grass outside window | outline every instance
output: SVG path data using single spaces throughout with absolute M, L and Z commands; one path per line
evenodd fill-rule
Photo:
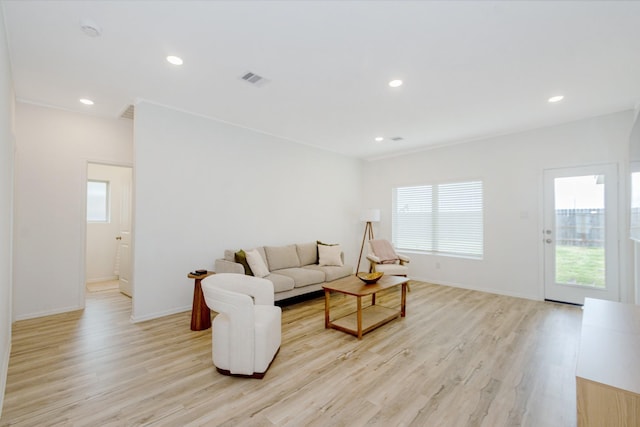
M 558 245 L 556 248 L 556 282 L 563 284 L 573 284 L 601 288 L 605 288 L 605 252 L 603 247 L 568 246 Z

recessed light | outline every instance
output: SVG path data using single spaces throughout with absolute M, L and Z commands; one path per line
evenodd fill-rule
M 181 65 L 183 64 L 183 60 L 179 57 L 175 56 L 167 56 L 166 59 L 168 62 L 174 65 Z
M 94 101 L 90 100 L 92 99 L 85 98 L 81 98 L 80 100 L 79 98 L 79 102 L 85 105 L 91 106 L 89 105 L 94 105 Z
M 562 95 L 558 95 L 556 96 L 550 97 L 548 100 L 549 103 L 556 103 L 562 100 L 563 100 L 564 96 Z
M 403 83 L 403 81 L 398 79 L 394 80 L 392 80 L 388 83 L 390 87 L 396 88 L 397 87 L 401 86 Z
M 375 137 L 375 141 L 378 142 L 380 142 L 384 140 L 384 138 L 382 137 Z

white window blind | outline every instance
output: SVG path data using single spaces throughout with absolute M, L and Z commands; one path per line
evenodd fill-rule
M 465 182 L 394 188 L 393 227 L 393 240 L 396 247 L 401 250 L 415 250 L 445 254 L 479 257 L 483 256 L 483 194 L 481 181 Z

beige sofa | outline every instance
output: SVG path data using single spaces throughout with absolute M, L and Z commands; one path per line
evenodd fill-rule
M 314 242 L 281 246 L 266 246 L 256 248 L 268 268 L 269 272 L 264 278 L 271 281 L 274 286 L 274 300 L 277 301 L 321 290 L 324 283 L 333 281 L 353 274 L 353 267 L 348 265 L 320 265 L 318 257 L 318 244 Z M 237 251 L 225 249 L 224 258 L 215 260 L 215 273 L 229 273 L 246 274 L 244 266 L 235 260 Z M 339 257 L 344 260 L 344 254 Z

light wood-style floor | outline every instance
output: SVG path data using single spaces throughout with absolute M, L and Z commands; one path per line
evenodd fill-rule
M 129 322 L 131 300 L 116 290 L 88 293 L 85 311 L 15 322 L 5 400 L 0 425 L 35 426 L 201 426 L 521 426 L 575 426 L 575 366 L 582 310 L 571 306 L 513 298 L 417 282 L 412 282 L 407 305 L 407 315 L 365 335 L 362 341 L 337 330 L 324 330 L 323 297 L 290 306 L 283 309 L 283 340 L 281 350 L 263 380 L 233 378 L 217 374 L 211 362 L 211 331 L 191 332 L 189 312 L 137 324 Z M 397 289 L 378 297 L 378 303 L 390 305 L 398 303 Z M 333 307 L 354 306 L 355 299 L 333 295 Z

